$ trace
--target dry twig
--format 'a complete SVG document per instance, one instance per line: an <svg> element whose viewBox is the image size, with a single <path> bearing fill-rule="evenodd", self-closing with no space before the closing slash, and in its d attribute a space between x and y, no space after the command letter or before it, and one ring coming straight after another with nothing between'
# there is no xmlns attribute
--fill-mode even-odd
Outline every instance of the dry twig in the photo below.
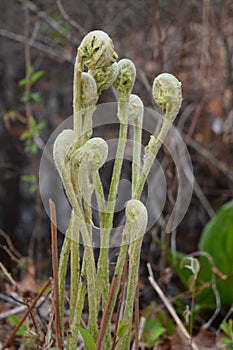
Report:
<svg viewBox="0 0 233 350"><path fill-rule="evenodd" d="M7 270L5 266L4 267L3 263L0 262L0 267L2 270L4 274L11 283L16 287L17 287L17 283L16 282L11 275Z"/></svg>
<svg viewBox="0 0 233 350"><path fill-rule="evenodd" d="M122 308L124 296L125 289L126 279L128 264L128 254L126 254L124 266L122 275L121 286L120 291L119 300L116 317L115 325L115 329L113 338L112 342L112 346L111 350L114 350L116 345L117 333L118 326L119 324L120 316Z"/></svg>
<svg viewBox="0 0 233 350"><path fill-rule="evenodd" d="M108 299L106 303L105 309L103 314L100 326L100 328L96 344L96 349L99 350L101 349L101 344L103 339L103 335L105 330L107 320L108 312L112 298L116 285L118 278L120 278L120 276L119 275L115 275L112 280L109 293Z"/></svg>
<svg viewBox="0 0 233 350"><path fill-rule="evenodd" d="M6 241L11 252L14 253L17 258L20 259L22 258L22 254L15 249L11 240L10 236L5 232L1 229L0 230L0 236L4 237L4 238Z"/></svg>
<svg viewBox="0 0 233 350"><path fill-rule="evenodd" d="M56 3L58 8L60 12L64 18L68 23L82 34L85 35L87 34L87 30L80 25L69 16L65 10L62 4L62 1L60 0L56 0Z"/></svg>
<svg viewBox="0 0 233 350"><path fill-rule="evenodd" d="M35 48L45 53L50 56L55 58L60 61L62 60L70 63L72 60L71 55L66 53L63 51L53 48L49 47L49 46L37 41L30 42L30 46ZM0 29L0 36L13 40L17 42L22 43L24 44L26 40L25 36L18 34L10 32L9 31L4 29Z"/></svg>
<svg viewBox="0 0 233 350"><path fill-rule="evenodd" d="M161 25L159 18L158 5L156 0L151 0L151 3L154 20L154 23L158 38L159 42L159 50L158 59L160 63L160 70L163 71L164 65L164 49L163 47L165 39L165 36L163 31Z"/></svg>
<svg viewBox="0 0 233 350"><path fill-rule="evenodd" d="M168 299L166 297L163 292L160 288L158 284L156 282L153 275L152 269L150 264L148 263L147 265L149 273L149 277L148 278L152 286L155 290L163 302L173 318L183 335L189 342L192 349L194 350L198 350L198 349L197 345L193 342L189 334L183 325L175 310Z"/></svg>
<svg viewBox="0 0 233 350"><path fill-rule="evenodd" d="M50 199L49 202L50 211L51 225L51 238L52 260L53 274L54 290L54 294L55 316L55 325L56 337L57 345L61 350L62 348L61 328L60 326L59 305L58 284L58 256L57 237L56 216L56 210L54 202Z"/></svg>

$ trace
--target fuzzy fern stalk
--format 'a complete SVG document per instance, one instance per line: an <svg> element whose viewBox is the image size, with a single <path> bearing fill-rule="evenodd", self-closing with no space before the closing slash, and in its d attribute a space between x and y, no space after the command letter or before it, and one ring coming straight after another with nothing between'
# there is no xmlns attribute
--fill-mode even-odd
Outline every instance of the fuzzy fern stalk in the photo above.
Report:
<svg viewBox="0 0 233 350"><path fill-rule="evenodd" d="M114 211L117 192L120 179L122 164L123 163L125 147L127 138L128 122L128 104L130 96L134 83L136 74L136 70L133 62L127 59L123 59L118 62L118 74L113 86L120 92L120 98L118 102L118 113L117 115L120 122L120 127L118 139L118 144L112 176L107 204L107 211L105 217L104 228L98 265L97 292L98 294L103 287L103 305L107 301L109 285L108 278L109 273L108 262L108 254L109 238L113 222Z"/></svg>
<svg viewBox="0 0 233 350"><path fill-rule="evenodd" d="M128 279L127 292L124 310L123 319L120 324L127 328L127 331L119 340L117 347L117 349L129 349L130 345L131 338L134 303L135 299L135 294L138 281L138 272L140 260L140 255L141 247L143 236L146 230L147 222L148 218L147 215L147 211L144 205L140 201L136 200L131 200L129 204L126 208L126 214L127 218L131 225L130 239L129 246L129 272Z"/></svg>
<svg viewBox="0 0 233 350"><path fill-rule="evenodd" d="M133 127L133 132L134 136L133 143L133 154L132 175L132 193L134 193L141 169L141 152L142 132L143 114L144 108L143 103L139 96L132 94L130 95L129 104L129 121L132 123Z"/></svg>
<svg viewBox="0 0 233 350"><path fill-rule="evenodd" d="M155 159L160 148L164 141L166 136L178 113L181 106L182 98L182 94L181 83L172 75L168 73L162 73L155 78L153 83L152 92L154 98L159 107L165 109L165 113L163 119L162 126L158 136L151 135L150 141L146 147L145 152L145 157L143 167L136 186L133 196L135 198L140 198L145 182Z"/></svg>
<svg viewBox="0 0 233 350"><path fill-rule="evenodd" d="M96 350L108 350L114 347L120 350L130 350L133 331L133 308L138 277L141 247L147 224L147 210L140 200L145 182L157 154L180 108L182 98L180 82L173 75L165 73L161 74L154 80L152 92L156 102L165 112L161 129L158 136L152 135L145 151L143 165L141 153L143 114L144 107L140 98L132 93L136 75L136 70L133 62L125 58L116 63L117 55L114 49L112 41L106 33L98 30L89 33L82 41L78 49L74 70L73 101L74 131L70 129L60 132L54 144L53 153L56 166L72 209L70 221L61 252L59 266L59 306L63 345L69 350L75 350L77 346L78 331L82 328L87 337L87 342L96 344ZM105 200L103 187L99 172L100 167L105 163L108 153L107 143L101 137L92 137L92 116L96 108L97 101L103 90L112 87L118 90L119 95L117 116L120 124L117 149L107 201ZM121 175L129 124L133 125L132 198L125 204L126 210L126 223L122 233L121 244L113 278L110 289L109 270L109 259L108 255L111 230L112 230L117 193ZM127 331L121 334L113 345L111 338L111 319L116 306L127 254L129 258L128 265L128 280L125 301L120 322ZM95 261L93 243L92 204L93 194L97 198L101 243L98 261ZM64 330L64 302L66 274L69 260L71 265L70 274L70 294L69 331L66 338ZM84 306L87 293L88 319L86 324L81 326L81 319ZM81 261L79 253L79 244L81 238L85 250Z"/></svg>

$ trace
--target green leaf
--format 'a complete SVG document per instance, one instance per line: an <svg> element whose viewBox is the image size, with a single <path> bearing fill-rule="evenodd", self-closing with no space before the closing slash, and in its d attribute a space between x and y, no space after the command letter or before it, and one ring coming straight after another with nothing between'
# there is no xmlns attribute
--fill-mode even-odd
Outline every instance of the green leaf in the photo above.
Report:
<svg viewBox="0 0 233 350"><path fill-rule="evenodd" d="M128 329L128 325L126 324L124 320L122 320L121 322L120 320L117 330L117 334L118 338L119 338L123 337L126 333Z"/></svg>
<svg viewBox="0 0 233 350"><path fill-rule="evenodd" d="M32 116L29 121L30 125L30 126L32 129L35 128L36 124L36 121Z"/></svg>
<svg viewBox="0 0 233 350"><path fill-rule="evenodd" d="M85 329L79 325L78 324L78 329L82 336L85 342L85 344L88 348L90 350L96 350L96 347L95 342L93 338L89 332Z"/></svg>
<svg viewBox="0 0 233 350"><path fill-rule="evenodd" d="M28 328L24 325L21 325L23 326L19 326L21 327L17 330L16 335L23 336L25 333L27 329Z"/></svg>
<svg viewBox="0 0 233 350"><path fill-rule="evenodd" d="M33 131L34 131L36 135L39 135L40 131L45 127L45 123L43 122L39 122L41 123L36 124L36 126L35 126Z"/></svg>
<svg viewBox="0 0 233 350"><path fill-rule="evenodd" d="M21 180L28 183L33 183L33 185L36 181L37 180L35 175L23 175L22 177L21 175Z"/></svg>
<svg viewBox="0 0 233 350"><path fill-rule="evenodd" d="M31 94L31 98L34 102L39 103L41 101L41 97L39 92L36 92Z"/></svg>
<svg viewBox="0 0 233 350"><path fill-rule="evenodd" d="M233 272L233 199L220 208L213 219L207 224L202 234L199 245L199 250L209 253L213 259L216 266L224 275L230 275L226 280L222 280L220 277L216 276L217 288L220 294L221 302L222 306L231 306L233 302L233 294L232 292L233 278L232 274ZM206 282L211 282L212 270L207 258L202 257L200 261L201 265L201 270L199 274L199 278ZM203 290L203 298L206 298L206 303L214 302L212 292L212 300L211 299L211 295L207 296Z"/></svg>
<svg viewBox="0 0 233 350"><path fill-rule="evenodd" d="M228 344L228 345L232 343L232 340L228 338L224 338L221 340L221 344Z"/></svg>
<svg viewBox="0 0 233 350"><path fill-rule="evenodd" d="M11 315L8 317L8 321L9 320L11 324L16 325L18 325L20 321L18 317L15 315ZM25 334L26 330L27 329L25 325L21 325L19 329L17 330L16 334L20 336L23 336Z"/></svg>
<svg viewBox="0 0 233 350"><path fill-rule="evenodd" d="M23 79L21 79L18 83L19 86L21 87L26 85L27 81L27 79L25 78Z"/></svg>
<svg viewBox="0 0 233 350"><path fill-rule="evenodd" d="M39 80L45 73L45 72L41 70L39 71L38 71L32 74L31 79L31 83L33 84Z"/></svg>
<svg viewBox="0 0 233 350"><path fill-rule="evenodd" d="M24 131L20 136L20 140L23 141L31 137L31 132L28 130Z"/></svg>
<svg viewBox="0 0 233 350"><path fill-rule="evenodd" d="M37 148L36 144L32 144L30 147L29 152L33 153L31 154L36 154L37 150Z"/></svg>
<svg viewBox="0 0 233 350"><path fill-rule="evenodd" d="M30 194L34 194L36 190L36 186L34 185L32 186L30 186L28 190L28 191Z"/></svg>
<svg viewBox="0 0 233 350"><path fill-rule="evenodd" d="M25 149L25 151L33 154L36 154L37 150L37 145L33 143L29 142L28 141L30 140L26 140Z"/></svg>
<svg viewBox="0 0 233 350"><path fill-rule="evenodd" d="M220 329L224 331L224 333L230 337L231 338L233 334L233 330L231 326L230 320L228 324L228 322L224 322L220 325Z"/></svg>
<svg viewBox="0 0 233 350"><path fill-rule="evenodd" d="M151 331L151 340L155 341L167 330L163 327L158 326L158 327L153 328Z"/></svg>
<svg viewBox="0 0 233 350"><path fill-rule="evenodd" d="M11 324L16 325L19 323L19 318L15 315L10 315L9 317L8 315L8 320L9 320Z"/></svg>

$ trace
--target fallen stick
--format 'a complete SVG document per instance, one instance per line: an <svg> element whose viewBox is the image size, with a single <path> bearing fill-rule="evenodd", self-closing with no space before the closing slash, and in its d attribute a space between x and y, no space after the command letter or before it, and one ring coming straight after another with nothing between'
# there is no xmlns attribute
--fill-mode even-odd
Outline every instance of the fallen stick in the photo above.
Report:
<svg viewBox="0 0 233 350"><path fill-rule="evenodd" d="M180 330L184 337L189 341L190 345L193 350L199 350L196 344L193 342L191 337L183 325L175 310L170 302L164 294L163 292L155 280L153 274L152 269L150 264L148 262L147 266L149 273L150 276L148 278L152 286L155 290L163 302L173 318Z"/></svg>

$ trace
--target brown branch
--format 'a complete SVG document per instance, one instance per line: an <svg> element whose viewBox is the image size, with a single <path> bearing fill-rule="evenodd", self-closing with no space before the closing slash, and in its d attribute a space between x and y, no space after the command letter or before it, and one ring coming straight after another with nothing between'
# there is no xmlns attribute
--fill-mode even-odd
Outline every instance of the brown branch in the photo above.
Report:
<svg viewBox="0 0 233 350"><path fill-rule="evenodd" d="M194 115L192 119L192 122L190 126L187 134L185 138L185 143L188 145L191 139L196 126L201 114L203 108L206 102L206 98L205 95L203 95L200 102L199 103L196 110Z"/></svg>
<svg viewBox="0 0 233 350"><path fill-rule="evenodd" d="M1 248L8 254L12 261L16 262L18 264L20 260L19 258L15 256L9 248L5 245L0 244L0 248Z"/></svg>
<svg viewBox="0 0 233 350"><path fill-rule="evenodd" d="M0 313L0 320L7 318L12 315L17 315L15 314L22 313L24 311L25 311L26 306L25 305L22 305L18 306L12 309L10 309L4 312Z"/></svg>
<svg viewBox="0 0 233 350"><path fill-rule="evenodd" d="M55 58L59 61L64 60L62 61L70 62L68 63L73 62L71 55L67 54L64 52L48 46L44 44L37 41L35 41L30 43L30 46L39 50L45 53L50 56ZM18 34L10 32L4 29L0 29L0 36L4 37L8 39L13 40L17 42L22 43L24 44L26 39L25 36Z"/></svg>
<svg viewBox="0 0 233 350"><path fill-rule="evenodd" d="M13 339L14 336L23 323L30 313L32 309L33 309L40 298L46 290L51 284L51 279L49 279L44 286L40 292L33 301L32 303L26 311L24 315L21 319L20 321L15 327L4 344L3 345L2 350L6 349L10 343Z"/></svg>
<svg viewBox="0 0 233 350"><path fill-rule="evenodd" d="M30 309L30 304L29 306L28 302L26 302L26 305L29 311L31 318L35 331L36 337L35 341L38 341L39 339L39 333L37 323L35 319L35 317L33 312L34 311Z"/></svg>
<svg viewBox="0 0 233 350"><path fill-rule="evenodd" d="M111 302L113 295L115 290L116 284L120 276L119 275L115 275L112 280L111 284L108 298L106 304L104 312L102 318L100 326L100 328L96 344L96 350L100 350L101 348L101 344L102 342L105 329L108 316L108 312Z"/></svg>
<svg viewBox="0 0 233 350"><path fill-rule="evenodd" d="M11 252L14 253L17 258L20 259L22 258L22 254L15 249L13 245L12 241L9 235L1 229L0 230L0 236L4 237L6 241Z"/></svg>
<svg viewBox="0 0 233 350"><path fill-rule="evenodd" d="M51 17L45 12L40 10L33 2L29 1L26 2L26 7L31 11L37 15L37 16L43 20L52 28L66 38L67 41L72 42L72 44L77 45L78 43L75 39L75 41L72 39L70 34L66 32L58 22Z"/></svg>
<svg viewBox="0 0 233 350"><path fill-rule="evenodd" d="M196 350L198 350L198 346L193 342L192 343L191 338L189 334L178 316L174 308L159 286L155 280L153 274L152 269L150 264L148 263L147 265L149 273L149 277L148 278L152 286L155 290L165 305L167 309L171 315L182 333L183 337L189 341L191 349Z"/></svg>
<svg viewBox="0 0 233 350"><path fill-rule="evenodd" d="M189 146L191 147L202 156L205 158L214 166L226 176L229 180L233 181L233 172L228 168L226 164L221 161L219 161L215 156L214 158L213 154L196 141L192 139L190 139L189 142Z"/></svg>
<svg viewBox="0 0 233 350"><path fill-rule="evenodd" d="M112 343L112 347L111 350L114 350L115 346L116 346L117 330L119 322L121 309L122 307L124 297L125 285L127 272L128 264L128 254L127 252L125 259L125 261L122 276L121 286L119 300L117 312L116 317L115 325L115 329Z"/></svg>
<svg viewBox="0 0 233 350"><path fill-rule="evenodd" d="M24 5L24 11L25 23L24 34L25 40L24 44L25 62L25 71L26 69L25 76L26 80L25 89L25 93L31 94L31 75L30 71L31 65L31 57L30 52L29 37L29 33L30 19L28 7ZM28 130L31 131L31 128L30 121L32 117L32 110L30 102L28 98L25 103L26 113L26 121Z"/></svg>
<svg viewBox="0 0 233 350"><path fill-rule="evenodd" d="M163 31L161 27L161 23L160 23L158 10L157 1L155 0L151 0L152 11L153 13L154 19L154 23L156 30L159 42L159 54L158 56L160 64L160 69L163 70L164 64L164 51L163 47L164 43L164 39L165 39Z"/></svg>
<svg viewBox="0 0 233 350"><path fill-rule="evenodd" d="M58 283L58 257L57 236L57 227L56 214L56 210L54 202L50 199L49 200L50 213L51 223L51 240L52 260L53 274L54 290L54 294L55 316L55 328L57 345L59 349L62 349L62 343L61 330L60 323L59 308L59 304Z"/></svg>
<svg viewBox="0 0 233 350"><path fill-rule="evenodd" d="M61 14L64 18L65 20L69 22L69 24L77 30L82 34L85 35L87 34L87 30L80 25L69 16L65 10L62 4L62 1L60 0L56 0L56 3L59 10Z"/></svg>
<svg viewBox="0 0 233 350"><path fill-rule="evenodd" d="M15 287L17 287L17 283L16 282L6 268L3 264L4 263L0 262L0 267L2 270L4 274L7 278L14 286Z"/></svg>

